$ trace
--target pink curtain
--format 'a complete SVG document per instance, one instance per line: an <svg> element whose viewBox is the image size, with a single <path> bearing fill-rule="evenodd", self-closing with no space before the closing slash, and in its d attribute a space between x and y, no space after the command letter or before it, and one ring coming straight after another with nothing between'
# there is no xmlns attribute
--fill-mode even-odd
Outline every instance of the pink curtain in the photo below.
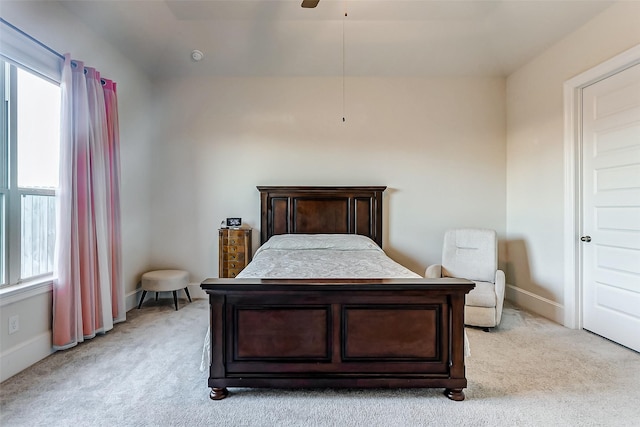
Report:
<svg viewBox="0 0 640 427"><path fill-rule="evenodd" d="M56 275L53 292L53 345L55 349L64 349L112 329L114 323L125 319L125 311L121 253L119 136L116 84L100 77L100 73L78 61L72 61L67 53L64 62L61 85L62 94L60 158L60 183L58 193L56 256Z"/></svg>

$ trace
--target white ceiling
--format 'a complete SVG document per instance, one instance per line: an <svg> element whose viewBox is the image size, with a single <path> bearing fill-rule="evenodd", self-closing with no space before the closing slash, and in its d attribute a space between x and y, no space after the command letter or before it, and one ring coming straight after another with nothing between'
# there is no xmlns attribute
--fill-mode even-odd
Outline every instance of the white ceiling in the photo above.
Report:
<svg viewBox="0 0 640 427"><path fill-rule="evenodd" d="M507 76L533 57L595 16L614 2L604 0L391 0L383 1L353 0L343 1L321 0L316 9L300 8L301 0L199 0L86 0L60 2L101 36L109 41L151 76L184 76L207 75L236 76L377 76ZM197 63L190 58L193 48L204 52L204 59Z"/></svg>

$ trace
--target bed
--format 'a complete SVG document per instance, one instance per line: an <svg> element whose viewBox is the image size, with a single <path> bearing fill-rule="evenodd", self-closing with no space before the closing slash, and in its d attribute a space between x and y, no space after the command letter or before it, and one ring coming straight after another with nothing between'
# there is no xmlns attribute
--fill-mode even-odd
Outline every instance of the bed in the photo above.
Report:
<svg viewBox="0 0 640 427"><path fill-rule="evenodd" d="M467 381L465 375L464 297L474 286L473 282L460 279L424 279L394 262L382 252L382 197L385 187L260 187L261 205L260 247L251 262L236 279L205 279L200 286L209 295L211 343L208 386L212 400L227 398L229 387L254 388L443 388L445 395L455 401L463 400ZM354 255L371 260L369 265L350 273ZM330 263L322 254L327 250L339 251L338 260L345 268ZM325 273L307 268L309 264L331 265Z"/></svg>

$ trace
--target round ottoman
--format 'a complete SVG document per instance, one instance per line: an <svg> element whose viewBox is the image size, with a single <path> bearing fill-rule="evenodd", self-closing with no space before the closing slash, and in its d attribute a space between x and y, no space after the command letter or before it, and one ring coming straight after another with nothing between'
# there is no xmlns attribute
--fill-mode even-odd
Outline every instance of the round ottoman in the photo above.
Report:
<svg viewBox="0 0 640 427"><path fill-rule="evenodd" d="M190 303L191 299L188 290L189 276L188 272L181 270L157 270L153 271L147 272L142 275L141 282L143 293L138 306L140 310L146 295L147 291L151 291L156 292L156 299L159 292L173 292L173 297L176 311L178 310L177 293L178 290L184 289L184 290Z"/></svg>

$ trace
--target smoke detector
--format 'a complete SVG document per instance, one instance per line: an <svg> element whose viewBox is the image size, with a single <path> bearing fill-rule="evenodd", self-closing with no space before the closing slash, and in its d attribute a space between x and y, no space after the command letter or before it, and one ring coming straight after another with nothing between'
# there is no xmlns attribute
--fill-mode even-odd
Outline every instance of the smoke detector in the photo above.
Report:
<svg viewBox="0 0 640 427"><path fill-rule="evenodd" d="M204 54L199 50L194 50L191 53L192 60L198 62L200 61L204 58Z"/></svg>

